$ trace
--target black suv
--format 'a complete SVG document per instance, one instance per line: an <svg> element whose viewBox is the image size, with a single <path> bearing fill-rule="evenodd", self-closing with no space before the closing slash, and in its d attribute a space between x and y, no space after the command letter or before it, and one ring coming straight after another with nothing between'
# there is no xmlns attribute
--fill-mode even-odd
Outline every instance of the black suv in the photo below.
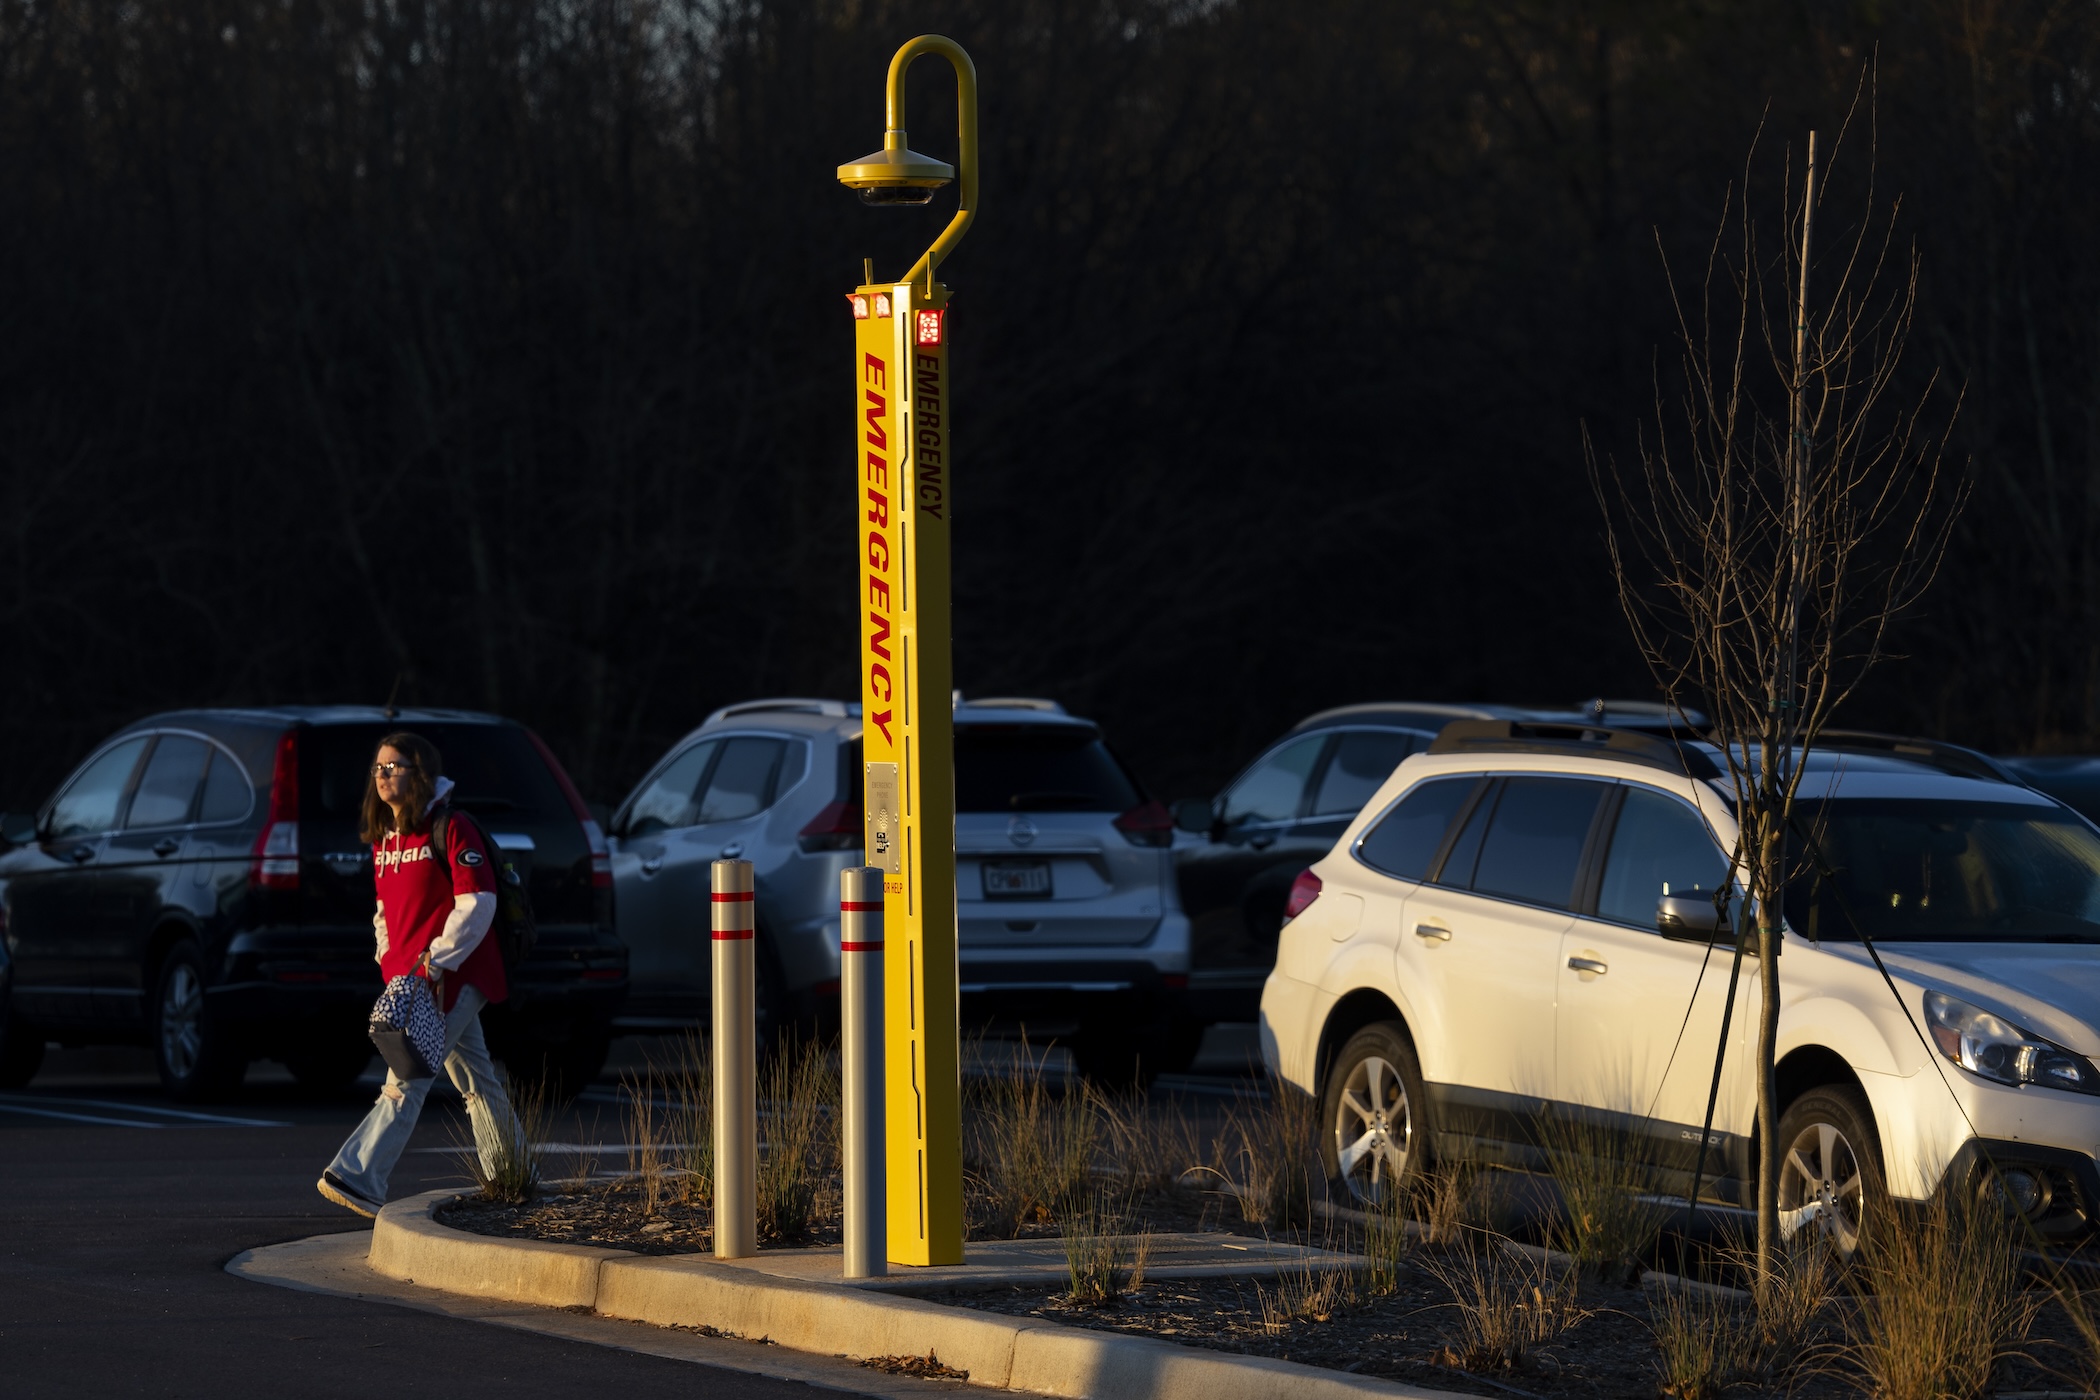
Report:
<svg viewBox="0 0 2100 1400"><path fill-rule="evenodd" d="M132 724L99 747L36 814L0 817L0 937L13 968L8 1006L0 1011L0 1086L19 1086L35 1075L45 1044L148 1043L168 1092L189 1099L232 1089L252 1058L276 1058L314 1090L346 1086L372 1059L364 1023L380 985L371 926L375 900L369 847L357 839L358 815L378 739L397 729L421 733L440 749L456 806L477 816L496 844L525 864L539 933L506 1002L484 1014L492 1046L519 1076L564 1087L587 1081L601 1067L627 980L627 952L613 932L610 860L604 838L559 763L531 730L494 716L447 710L386 711L368 706L167 712Z"/></svg>

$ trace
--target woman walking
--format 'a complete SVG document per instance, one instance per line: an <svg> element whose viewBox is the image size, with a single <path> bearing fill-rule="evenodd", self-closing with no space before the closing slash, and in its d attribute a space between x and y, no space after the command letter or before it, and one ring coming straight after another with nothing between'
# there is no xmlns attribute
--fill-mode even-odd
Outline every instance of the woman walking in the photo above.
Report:
<svg viewBox="0 0 2100 1400"><path fill-rule="evenodd" d="M491 858L473 821L443 819L443 849L432 847L433 818L439 815L453 786L442 774L440 754L425 738L406 732L388 735L377 748L363 805L361 838L372 843L377 906L373 922L382 979L411 975L427 979L446 1020L444 1069L465 1099L484 1170L494 1172L497 1154L520 1138L502 1080L491 1062L478 1017L483 1005L505 1000L507 989L498 941L487 936L498 908ZM434 1078L403 1081L390 1069L376 1103L318 1180L321 1195L364 1216L374 1216L385 1201L390 1174L411 1136Z"/></svg>

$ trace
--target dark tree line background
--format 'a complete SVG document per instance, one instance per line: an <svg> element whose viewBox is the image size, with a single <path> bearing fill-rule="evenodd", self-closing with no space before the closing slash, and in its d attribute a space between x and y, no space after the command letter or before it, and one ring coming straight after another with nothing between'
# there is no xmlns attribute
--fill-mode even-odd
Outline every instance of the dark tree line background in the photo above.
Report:
<svg viewBox="0 0 2100 1400"><path fill-rule="evenodd" d="M0 806L30 806L115 724L173 704L348 700L489 707L539 727L591 795L614 800L668 740L723 702L778 692L850 696L854 682L849 290L866 255L897 276L952 209L867 211L833 181L832 167L879 144L886 59L912 33L948 32L974 53L984 90L984 214L943 275L957 290L957 677L970 693L1049 693L1098 718L1160 796L1211 791L1272 734L1314 707L1380 697L1568 702L1647 689L1617 607L1582 462L1581 430L1622 451L1651 403L1671 324L1657 248L1695 264L1762 123L1750 180L1776 215L1783 162L1812 126L1831 140L1868 77L1824 218L1860 218L1868 168L1924 263L1912 380L1940 371L1939 411L1967 390L1951 445L1977 486L1949 563L1875 691L1841 721L1922 730L1999 749L2100 742L2100 6L2044 0L1746 4L1528 0L479 0L0 0ZM927 61L911 86L913 146L953 151L953 80Z"/></svg>

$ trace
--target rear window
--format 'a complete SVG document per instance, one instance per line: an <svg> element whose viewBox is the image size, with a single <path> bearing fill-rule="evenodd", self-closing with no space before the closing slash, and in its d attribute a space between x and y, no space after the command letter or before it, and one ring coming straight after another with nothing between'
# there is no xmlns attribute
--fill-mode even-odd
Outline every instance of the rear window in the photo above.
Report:
<svg viewBox="0 0 2100 1400"><path fill-rule="evenodd" d="M411 728L438 748L444 775L454 782L453 805L483 816L571 820L566 798L525 731L509 725L425 723ZM356 823L369 779L369 770L381 738L405 725L331 725L310 729L303 737L301 796L303 816Z"/></svg>
<svg viewBox="0 0 2100 1400"><path fill-rule="evenodd" d="M1143 801L1137 786L1092 728L1062 725L998 726L966 725L955 730L956 791L958 812L1077 811L1122 813Z"/></svg>
<svg viewBox="0 0 2100 1400"><path fill-rule="evenodd" d="M1447 830L1477 784L1475 776L1431 780L1415 787L1360 841L1358 857L1375 869L1408 881L1421 881L1444 840Z"/></svg>

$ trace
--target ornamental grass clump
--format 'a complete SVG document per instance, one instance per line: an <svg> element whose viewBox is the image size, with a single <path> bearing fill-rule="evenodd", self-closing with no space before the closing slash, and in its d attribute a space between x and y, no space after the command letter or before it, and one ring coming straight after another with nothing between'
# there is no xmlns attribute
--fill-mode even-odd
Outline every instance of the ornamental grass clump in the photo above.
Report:
<svg viewBox="0 0 2100 1400"><path fill-rule="evenodd" d="M836 1129L839 1086L829 1046L813 1043L802 1045L782 1045L762 1068L760 1086L763 1147L756 1172L758 1233L762 1243L802 1244L810 1238L836 1196L839 1145Z"/></svg>
<svg viewBox="0 0 2100 1400"><path fill-rule="evenodd" d="M1011 1239L1027 1228L1055 1222L1075 1204L1091 1201L1095 1161L1107 1135L1108 1124L1099 1095L1081 1081L1055 1087L1045 1083L1043 1054L1032 1049L1024 1038L1018 1045L997 1047L999 1068L972 1084L971 1156L975 1175L985 1197L985 1230Z"/></svg>
<svg viewBox="0 0 2100 1400"><path fill-rule="evenodd" d="M1442 1355L1445 1363L1469 1372L1524 1370L1537 1350L1550 1344L1589 1315L1579 1303L1579 1271L1530 1256L1503 1237L1475 1231L1441 1256L1424 1258L1424 1267L1450 1291L1458 1321Z"/></svg>
<svg viewBox="0 0 2100 1400"><path fill-rule="evenodd" d="M1657 1174L1646 1136L1630 1128L1613 1125L1580 1112L1543 1115L1538 1124L1539 1140L1565 1211L1551 1233L1554 1246L1573 1256L1586 1275L1599 1281L1636 1283L1669 1215L1670 1206L1657 1196Z"/></svg>
<svg viewBox="0 0 2100 1400"><path fill-rule="evenodd" d="M506 1204L522 1204L534 1198L541 1182L540 1153L549 1116L546 1097L538 1085L521 1088L513 1084L512 1113L510 1122L473 1123L470 1110L470 1140L456 1141L455 1149L479 1190L481 1199Z"/></svg>
<svg viewBox="0 0 2100 1400"><path fill-rule="evenodd" d="M1227 1110L1224 1136L1217 1146L1218 1170L1238 1203L1244 1220L1276 1228L1309 1227L1318 1162L1316 1100L1286 1082L1274 1081L1266 1097L1243 1099Z"/></svg>
<svg viewBox="0 0 2100 1400"><path fill-rule="evenodd" d="M2019 1355L2039 1304L2024 1288L2020 1241L2011 1222L1981 1201L1949 1202L1943 1195L1917 1211L1887 1211L1866 1245L1861 1268L1868 1295L1848 1314L1845 1338L1837 1352L1865 1377L1878 1400L1976 1400L1990 1392L2000 1366Z"/></svg>
<svg viewBox="0 0 2100 1400"><path fill-rule="evenodd" d="M1126 1293L1142 1284L1152 1244L1149 1228L1132 1232L1129 1214L1104 1190L1089 1190L1065 1201L1059 1214L1062 1242L1067 1264L1069 1301L1090 1308L1116 1305Z"/></svg>

